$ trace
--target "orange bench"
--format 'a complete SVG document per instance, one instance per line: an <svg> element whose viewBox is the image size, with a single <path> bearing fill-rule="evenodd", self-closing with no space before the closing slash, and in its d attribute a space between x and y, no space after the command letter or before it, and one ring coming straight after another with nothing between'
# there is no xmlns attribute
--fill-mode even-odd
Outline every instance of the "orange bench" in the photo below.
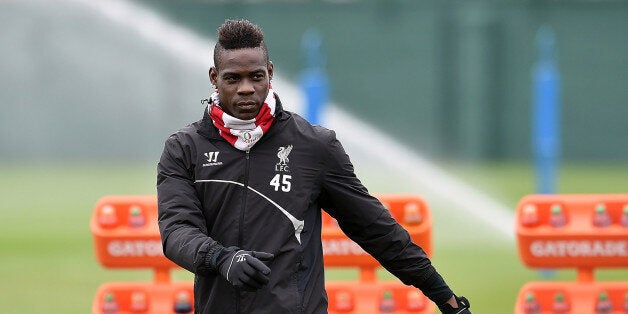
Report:
<svg viewBox="0 0 628 314"><path fill-rule="evenodd" d="M557 313L551 310L556 297L559 293L564 296L564 300L571 310L564 313L594 313L598 298L601 293L605 293L613 307L613 314L621 314L625 313L622 309L628 289L628 282L549 282L533 282L525 284L521 289L517 297L515 308L515 314L527 314L524 310L526 304L526 300L529 295L533 295L538 303L542 314L552 314Z"/></svg>
<svg viewBox="0 0 628 314"><path fill-rule="evenodd" d="M170 269L179 267L163 255L157 223L157 210L156 197L152 195L142 196L105 196L96 203L90 223L90 227L94 238L95 257L103 266L111 268L153 268L155 272L154 282L128 282L106 283L99 288L94 299L92 313L103 313L107 302L111 303L111 308L117 306L117 313L172 313L177 298L186 293L192 297L192 282L171 282ZM380 267L379 263L344 235L329 215L323 213L322 239L323 243L324 262L326 267L358 267L360 271L359 281L326 281L326 288L328 292L330 313L372 313L379 312L379 303L385 294L391 296L389 302L393 303L397 313L434 313L434 305L415 288L406 286L398 281L377 281L376 270ZM428 206L422 198L414 195L378 195L379 200L391 211L392 216L406 228L415 242L423 247L429 256L432 252L432 241L431 234L432 218Z"/></svg>
<svg viewBox="0 0 628 314"><path fill-rule="evenodd" d="M594 313L596 303L599 295L604 293L618 314L628 293L628 282L595 282L594 268L610 267L608 268L628 267L628 227L622 225L622 218L628 205L628 194L584 194L582 195L530 195L522 198L517 207L515 225L519 257L526 266L537 268L577 268L577 282L535 282L526 284L520 291L515 306L515 314L525 314L526 299L534 297L544 313L550 313L555 296L559 293L571 307L573 313Z"/></svg>

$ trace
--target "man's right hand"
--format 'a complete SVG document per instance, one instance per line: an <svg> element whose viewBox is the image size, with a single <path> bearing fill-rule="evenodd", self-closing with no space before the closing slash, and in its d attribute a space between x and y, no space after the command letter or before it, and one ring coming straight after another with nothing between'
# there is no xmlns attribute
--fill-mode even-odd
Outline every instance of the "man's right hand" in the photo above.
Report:
<svg viewBox="0 0 628 314"><path fill-rule="evenodd" d="M273 254L264 252L248 251L242 250L236 247L229 247L223 249L219 257L216 261L216 268L221 275L225 279L236 288L240 288L246 291L255 291L261 288L269 282L270 268L262 262L269 262L274 258Z"/></svg>

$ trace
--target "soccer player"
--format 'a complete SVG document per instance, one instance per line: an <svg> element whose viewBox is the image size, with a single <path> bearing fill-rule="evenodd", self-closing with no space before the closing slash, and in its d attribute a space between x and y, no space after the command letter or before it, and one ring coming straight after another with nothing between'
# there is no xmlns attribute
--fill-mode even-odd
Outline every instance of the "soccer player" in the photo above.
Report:
<svg viewBox="0 0 628 314"><path fill-rule="evenodd" d="M422 248L412 242L407 231L402 228L376 198L371 196L354 173L353 166L334 132L320 126L313 126L297 114L284 110L280 98L271 85L274 70L261 28L245 20L227 20L218 30L218 42L214 49L214 65L209 71L210 82L216 87L202 119L183 128L168 138L158 166L157 178L159 225L165 256L195 274L194 294L195 312L201 313L326 313L328 305L325 289L321 229L321 208L335 218L344 232L404 283L418 288L445 313L470 313L468 300L455 295L432 265Z"/></svg>

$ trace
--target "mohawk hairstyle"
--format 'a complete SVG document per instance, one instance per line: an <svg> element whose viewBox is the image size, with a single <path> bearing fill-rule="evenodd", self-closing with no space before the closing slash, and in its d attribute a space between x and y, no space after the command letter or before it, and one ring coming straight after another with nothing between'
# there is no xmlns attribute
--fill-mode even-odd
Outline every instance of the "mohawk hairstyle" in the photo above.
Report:
<svg viewBox="0 0 628 314"><path fill-rule="evenodd" d="M214 66L218 69L218 65L221 60L221 55L224 50L233 50L247 48L261 48L264 54L267 64L269 60L267 47L264 41L264 35L262 30L259 26L254 24L247 20L234 20L228 19L217 29L218 40L214 49Z"/></svg>

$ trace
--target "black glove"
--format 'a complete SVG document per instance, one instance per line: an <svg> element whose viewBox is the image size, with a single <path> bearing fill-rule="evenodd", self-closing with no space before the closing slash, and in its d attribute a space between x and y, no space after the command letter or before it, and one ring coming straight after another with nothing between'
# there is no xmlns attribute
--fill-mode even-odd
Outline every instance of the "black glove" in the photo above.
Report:
<svg viewBox="0 0 628 314"><path fill-rule="evenodd" d="M454 308L450 305L447 303L444 304L439 306L439 310L444 314L472 314L470 310L470 304L468 300L463 296L458 297L454 295L455 298L458 304L458 308Z"/></svg>
<svg viewBox="0 0 628 314"><path fill-rule="evenodd" d="M216 260L215 267L221 275L225 279L236 288L240 288L246 291L256 291L265 285L269 282L270 268L263 263L263 261L271 261L274 257L272 253L249 251L242 250L236 247L222 248Z"/></svg>

